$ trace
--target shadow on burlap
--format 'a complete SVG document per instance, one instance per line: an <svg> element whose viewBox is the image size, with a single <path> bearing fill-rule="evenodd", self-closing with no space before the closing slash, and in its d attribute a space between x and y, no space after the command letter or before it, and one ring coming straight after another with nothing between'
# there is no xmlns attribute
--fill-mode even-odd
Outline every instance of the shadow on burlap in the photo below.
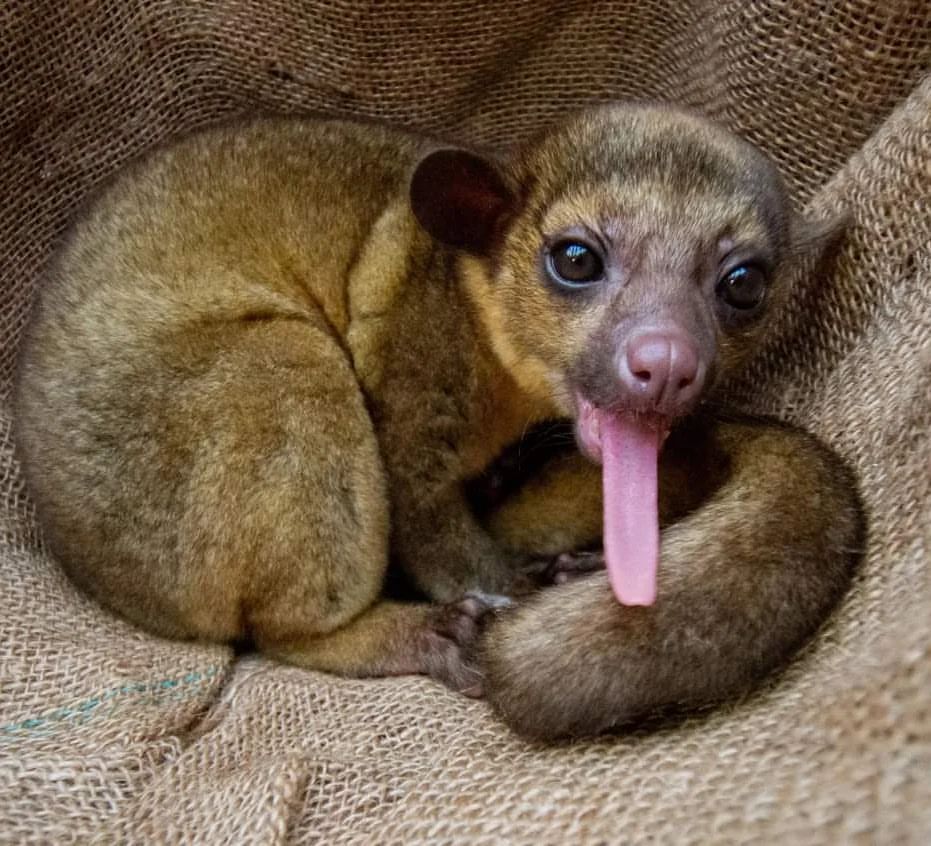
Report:
<svg viewBox="0 0 931 846"><path fill-rule="evenodd" d="M237 843L588 843L643 842L931 843L931 590L928 567L931 464L931 7L925 2L777 2L676 0L581 2L365 2L106 0L85 4L10 0L0 7L0 336L0 482L0 842L86 841ZM221 119L263 111L362 114L488 144L509 142L587 100L633 96L666 99L702 108L758 142L778 159L801 206L815 212L849 208L856 223L832 271L798 281L792 307L734 396L750 407L804 423L846 455L862 478L871 527L867 559L851 596L790 670L746 701L658 730L547 750L515 740L477 703L458 698L423 678L351 682L234 656L223 648L160 642L114 619L77 594L42 549L11 451L8 400L16 347L30 299L55 240L82 197L123 162L159 141Z"/></svg>

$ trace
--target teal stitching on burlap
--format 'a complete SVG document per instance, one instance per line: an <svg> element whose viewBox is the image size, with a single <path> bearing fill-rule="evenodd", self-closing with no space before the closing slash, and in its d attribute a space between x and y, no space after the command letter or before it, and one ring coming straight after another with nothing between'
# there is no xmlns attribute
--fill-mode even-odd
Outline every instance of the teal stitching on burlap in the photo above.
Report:
<svg viewBox="0 0 931 846"><path fill-rule="evenodd" d="M0 726L0 740L12 739L23 734L38 734L43 735L69 721L84 724L94 715L100 713L100 706L118 698L149 693L154 694L156 704L166 699L175 700L184 698L194 692L186 688L209 681L220 672L220 667L212 666L202 672L191 671L181 676L149 682L129 682L69 707L58 708L43 715Z"/></svg>

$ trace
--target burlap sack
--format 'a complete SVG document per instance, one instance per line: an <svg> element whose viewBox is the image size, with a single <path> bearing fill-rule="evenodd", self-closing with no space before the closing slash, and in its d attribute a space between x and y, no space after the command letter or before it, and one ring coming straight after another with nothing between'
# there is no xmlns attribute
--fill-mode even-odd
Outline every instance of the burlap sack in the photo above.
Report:
<svg viewBox="0 0 931 846"><path fill-rule="evenodd" d="M322 2L291 0L86 0L8 0L0 6L0 424L0 660L0 839L4 842L429 843L926 843L931 842L931 587L928 574L931 384L931 3L912 2L701 0ZM343 681L212 648L158 641L112 618L76 593L43 551L11 452L8 401L15 351L27 308L53 243L86 192L128 158L165 138L231 116L267 111L361 114L483 142L508 142L583 101L631 96L668 99L701 107L760 143L779 160L801 205L813 210L851 209L856 225L834 269L803 282L765 354L734 394L751 406L803 422L847 456L861 475L871 526L867 561L851 595L816 640L785 674L742 703L654 731L559 748L535 748L510 736L485 710L422 679Z"/></svg>

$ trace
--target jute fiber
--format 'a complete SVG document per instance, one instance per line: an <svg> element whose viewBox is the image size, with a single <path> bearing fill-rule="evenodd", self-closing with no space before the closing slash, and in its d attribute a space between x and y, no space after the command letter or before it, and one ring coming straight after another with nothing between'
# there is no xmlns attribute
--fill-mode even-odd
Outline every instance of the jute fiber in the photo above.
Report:
<svg viewBox="0 0 931 846"><path fill-rule="evenodd" d="M931 5L924 0L771 0L578 0L372 2L289 0L86 0L5 0L0 9L0 642L0 840L7 843L554 843L931 843L931 489ZM209 647L159 641L113 618L77 593L43 549L11 450L8 399L18 338L50 251L79 202L121 164L154 144L220 120L260 112L360 114L481 143L506 144L587 101L630 97L662 99L696 106L744 133L777 158L799 203L812 214L848 208L855 223L836 262L798 279L792 305L733 397L750 407L804 423L847 457L861 478L871 527L866 560L851 595L789 670L744 701L686 720L610 739L553 748L533 747L509 735L485 709L420 678L348 682Z"/></svg>

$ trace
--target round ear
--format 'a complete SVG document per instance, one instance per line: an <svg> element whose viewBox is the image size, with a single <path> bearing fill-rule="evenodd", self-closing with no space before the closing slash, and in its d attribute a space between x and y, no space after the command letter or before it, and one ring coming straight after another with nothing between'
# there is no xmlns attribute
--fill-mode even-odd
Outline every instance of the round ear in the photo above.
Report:
<svg viewBox="0 0 931 846"><path fill-rule="evenodd" d="M798 257L812 260L815 264L831 258L841 243L852 222L852 216L849 211L843 210L818 219L810 219L794 213L791 225L793 251Z"/></svg>
<svg viewBox="0 0 931 846"><path fill-rule="evenodd" d="M513 196L494 164L478 155L459 149L441 149L428 154L417 166L410 183L410 200L412 209L421 226L437 240L447 245L477 253L486 253L493 244L514 204Z"/></svg>

